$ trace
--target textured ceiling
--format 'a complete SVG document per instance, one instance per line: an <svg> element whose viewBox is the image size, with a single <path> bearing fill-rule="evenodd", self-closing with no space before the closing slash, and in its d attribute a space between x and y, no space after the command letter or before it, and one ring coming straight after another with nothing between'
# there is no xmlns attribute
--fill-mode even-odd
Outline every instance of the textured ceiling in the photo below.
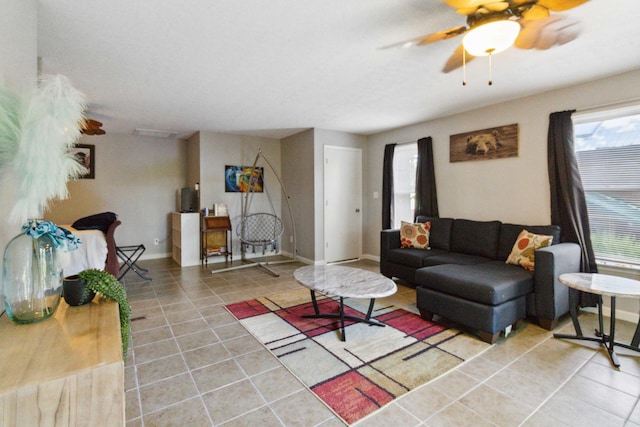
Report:
<svg viewBox="0 0 640 427"><path fill-rule="evenodd" d="M197 131L219 131L280 138L311 127L365 134L369 134L602 77L640 68L640 27L637 22L637 0L595 0L563 13L580 21L583 32L575 41L545 51L510 49L493 58L493 85L488 87L488 59L479 57L467 66L467 86L461 86L462 69L444 75L440 69L461 41L460 37L423 47L380 49L388 45L466 23L464 17L439 0L115 0L38 0L38 51L42 73L64 74L87 96L89 117L102 121L107 132L131 134L135 128L174 131L183 139Z"/></svg>

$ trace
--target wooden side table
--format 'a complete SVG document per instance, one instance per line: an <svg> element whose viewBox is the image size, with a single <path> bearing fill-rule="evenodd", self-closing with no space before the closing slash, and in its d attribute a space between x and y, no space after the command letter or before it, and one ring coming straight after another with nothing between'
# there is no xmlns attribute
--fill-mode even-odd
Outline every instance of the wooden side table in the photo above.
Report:
<svg viewBox="0 0 640 427"><path fill-rule="evenodd" d="M232 228L229 216L202 216L201 227L201 262L208 265L208 258L212 256L225 256L226 261L228 256L232 260L232 239L231 232Z"/></svg>
<svg viewBox="0 0 640 427"><path fill-rule="evenodd" d="M616 367L620 366L614 347L617 346L640 352L640 322L638 326L630 345L615 341L615 321L616 297L627 297L640 298L640 281L621 277L594 273L570 273L559 276L560 282L570 287L569 300L572 320L576 333L575 335L559 334L554 334L555 338L589 341L598 342L607 350L612 364ZM595 336L583 336L577 317L577 304L578 294L577 290L611 297L611 308L609 334L605 334L603 322L602 301L598 304L598 311L599 329L595 331Z"/></svg>

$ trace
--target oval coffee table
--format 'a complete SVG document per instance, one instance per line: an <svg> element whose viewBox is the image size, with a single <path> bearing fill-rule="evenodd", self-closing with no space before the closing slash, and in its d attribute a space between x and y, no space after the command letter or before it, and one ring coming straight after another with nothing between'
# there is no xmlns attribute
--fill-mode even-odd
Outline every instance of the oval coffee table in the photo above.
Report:
<svg viewBox="0 0 640 427"><path fill-rule="evenodd" d="M362 322L372 325L385 327L385 325L371 318L371 316L376 298L386 297L394 294L398 290L395 282L378 273L360 269L334 265L311 265L297 269L294 273L294 278L302 285L310 289L311 297L315 314L301 316L305 318L340 318L341 340L346 341L344 323L345 319L357 322ZM371 300L365 317L345 315L344 310L344 298L367 298ZM319 292L328 296L336 296L340 298L340 313L320 313L315 292Z"/></svg>

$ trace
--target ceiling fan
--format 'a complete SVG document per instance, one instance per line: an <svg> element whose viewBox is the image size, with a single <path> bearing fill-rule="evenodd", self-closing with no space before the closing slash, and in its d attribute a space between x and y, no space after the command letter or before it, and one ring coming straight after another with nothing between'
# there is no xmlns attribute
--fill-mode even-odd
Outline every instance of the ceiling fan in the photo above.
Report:
<svg viewBox="0 0 640 427"><path fill-rule="evenodd" d="M101 127L104 125L100 122L92 119L85 118L80 131L82 134L89 135L104 135L105 131Z"/></svg>
<svg viewBox="0 0 640 427"><path fill-rule="evenodd" d="M443 72L447 73L463 65L477 56L490 56L506 49L515 43L516 47L523 49L547 49L555 45L564 44L576 38L579 32L578 22L565 16L551 14L551 12L565 11L583 4L590 0L506 0L502 1L484 0L442 0L447 4L456 9L457 13L466 16L466 25L451 28L392 45L413 46L421 46L456 37L465 34L464 39L445 64Z"/></svg>

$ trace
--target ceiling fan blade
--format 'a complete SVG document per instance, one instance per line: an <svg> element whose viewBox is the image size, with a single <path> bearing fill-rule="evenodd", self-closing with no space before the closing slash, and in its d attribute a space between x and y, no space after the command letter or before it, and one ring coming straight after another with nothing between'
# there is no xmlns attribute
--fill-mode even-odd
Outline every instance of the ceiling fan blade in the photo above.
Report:
<svg viewBox="0 0 640 427"><path fill-rule="evenodd" d="M571 9L581 5L589 1L590 0L538 0L538 4L552 11L563 11Z"/></svg>
<svg viewBox="0 0 640 427"><path fill-rule="evenodd" d="M505 1L494 1L496 2L485 3L475 7L467 7L455 9L458 14L466 16L474 14L488 14L496 12L501 12L509 8L510 4Z"/></svg>
<svg viewBox="0 0 640 427"><path fill-rule="evenodd" d="M460 26L441 31L409 40L407 40L382 47L379 49L386 49L399 47L403 47L422 46L446 39L452 38L465 33L468 29L464 26Z"/></svg>
<svg viewBox="0 0 640 427"><path fill-rule="evenodd" d="M416 43L415 44L419 46L425 45L439 41L448 39L464 34L467 30L467 26L460 26L441 31L415 39Z"/></svg>
<svg viewBox="0 0 640 427"><path fill-rule="evenodd" d="M462 44L460 44L449 58L446 63L442 71L445 73L449 73L451 71L460 67L462 67L463 63L463 54L464 48ZM466 54L466 61L467 63L474 59L475 57L467 53Z"/></svg>
<svg viewBox="0 0 640 427"><path fill-rule="evenodd" d="M87 119L87 121L91 127L102 127L103 125L103 123L93 119Z"/></svg>
<svg viewBox="0 0 640 427"><path fill-rule="evenodd" d="M102 126L103 124L100 122L92 119L86 118L84 119L83 128L87 129L94 128L98 128Z"/></svg>
<svg viewBox="0 0 640 427"><path fill-rule="evenodd" d="M550 14L549 10L545 7L536 4L527 9L522 13L522 17L527 20L534 20L547 18Z"/></svg>
<svg viewBox="0 0 640 427"><path fill-rule="evenodd" d="M497 2L488 3L483 5L482 7L492 12L501 12L509 8L510 6L509 2L507 1L495 1Z"/></svg>
<svg viewBox="0 0 640 427"><path fill-rule="evenodd" d="M82 134L89 135L102 135L106 132L100 128L104 125L102 123L96 120L85 118L81 126L80 131Z"/></svg>
<svg viewBox="0 0 640 427"><path fill-rule="evenodd" d="M457 10L464 9L472 9L474 10L481 6L487 2L487 0L442 0L447 4Z"/></svg>
<svg viewBox="0 0 640 427"><path fill-rule="evenodd" d="M526 21L522 19L521 23L523 28L515 42L515 46L521 49L534 49L543 50L548 49L556 45L561 45L569 42L575 39L580 33L580 26L578 21L562 16L554 15L541 20Z"/></svg>

